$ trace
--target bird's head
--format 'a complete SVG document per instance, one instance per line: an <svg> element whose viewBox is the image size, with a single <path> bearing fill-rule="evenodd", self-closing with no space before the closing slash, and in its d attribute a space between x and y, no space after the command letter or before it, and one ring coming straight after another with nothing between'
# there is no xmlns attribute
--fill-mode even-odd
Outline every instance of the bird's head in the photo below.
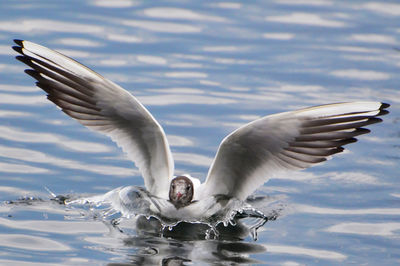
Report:
<svg viewBox="0 0 400 266"><path fill-rule="evenodd" d="M192 181L187 177L185 176L180 176L176 177L171 181L169 193L169 199L172 204L177 208L180 208L186 206L190 204L193 198L193 196L194 190Z"/></svg>

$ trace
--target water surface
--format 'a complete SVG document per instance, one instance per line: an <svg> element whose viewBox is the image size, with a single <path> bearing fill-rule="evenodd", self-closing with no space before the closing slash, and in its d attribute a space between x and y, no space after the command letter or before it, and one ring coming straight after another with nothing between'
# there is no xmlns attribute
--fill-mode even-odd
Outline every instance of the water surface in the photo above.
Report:
<svg viewBox="0 0 400 266"><path fill-rule="evenodd" d="M151 265L176 261L194 265L214 263L307 265L320 264L367 264L394 265L400 262L399 234L400 224L399 140L400 134L400 76L400 5L395 1L328 1L316 0L294 1L289 0L238 2L205 1L194 3L183 1L158 2L122 0L116 1L16 1L2 2L0 9L0 200L5 201L26 197L46 199L22 205L0 204L0 264L74 265L126 263ZM13 38L30 40L58 50L74 58L121 85L137 97L163 126L168 136L175 161L176 174L188 173L203 180L220 141L235 128L264 115L325 103L360 100L383 101L392 105L383 123L371 126L372 134L359 137L359 142L349 145L347 151L322 165L272 179L256 193L285 203L285 210L277 220L266 223L259 232L256 243L249 236L243 240L204 240L188 241L115 230L100 219L83 216L81 209L67 208L52 201L45 187L57 194L101 194L120 186L143 185L140 173L118 148L107 138L89 131L59 111L23 72L25 67L14 59L15 54L10 48Z"/></svg>

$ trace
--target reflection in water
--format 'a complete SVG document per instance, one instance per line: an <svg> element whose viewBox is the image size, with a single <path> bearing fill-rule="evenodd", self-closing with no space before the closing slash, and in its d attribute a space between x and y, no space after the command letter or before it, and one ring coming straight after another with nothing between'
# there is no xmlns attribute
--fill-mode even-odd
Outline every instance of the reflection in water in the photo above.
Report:
<svg viewBox="0 0 400 266"><path fill-rule="evenodd" d="M101 7L110 8L125 8L130 7L136 5L136 2L132 0L115 0L111 1L105 0L92 0L94 1L90 1L90 4Z"/></svg>
<svg viewBox="0 0 400 266"><path fill-rule="evenodd" d="M222 17L207 15L202 14L192 11L193 10L174 8L148 8L150 9L145 9L143 12L146 16L154 18L170 19L172 20L176 19L183 20L198 20L218 22L225 22L225 19Z"/></svg>
<svg viewBox="0 0 400 266"><path fill-rule="evenodd" d="M143 42L143 39L139 37L130 35L116 34L108 33L107 35L106 33L106 38L111 41L126 43L138 43Z"/></svg>
<svg viewBox="0 0 400 266"><path fill-rule="evenodd" d="M224 240L199 240L187 236L189 231L193 234L194 230L204 230L203 225L189 224L182 224L175 230L164 229L164 237L159 237L158 232L149 230L153 224L158 222L154 219L147 220L144 216L135 221L129 220L130 226L127 231L103 222L98 222L99 216L94 215L85 217L91 220L81 221L14 221L10 219L0 218L0 225L16 230L28 230L51 233L75 235L93 235L84 237L84 241L93 248L112 255L111 261L123 261L123 263L114 262L107 265L170 265L167 263L177 263L181 265L188 263L210 263L259 264L264 263L250 256L262 253L273 255L282 254L293 256L304 256L327 260L342 261L348 257L338 252L321 249L316 249L285 245L248 243L231 239L234 231L232 226L225 228L221 235ZM26 249L35 250L58 251L71 252L70 247L44 237L28 236L17 234L7 234L4 238L7 242L1 241L0 245L15 248L25 248L19 241L27 241ZM55 205L40 201L30 201L29 206L39 206L38 212L42 212L47 205L47 212L51 213ZM71 218L79 216L83 209L79 211L73 208L74 216L68 211L64 213ZM326 231L335 232L339 230L334 226ZM133 235L128 234L134 227L136 231ZM393 231L400 227L396 225L397 227L389 226ZM18 203L14 208L14 213L18 208ZM32 242L36 243L35 247L30 246ZM99 233L104 235L96 237ZM55 209L62 210L59 206ZM24 202L20 201L19 206ZM85 213L93 212L89 210ZM140 228L135 228L139 224Z"/></svg>
<svg viewBox="0 0 400 266"><path fill-rule="evenodd" d="M386 237L395 235L395 231L400 230L400 223L391 222L385 223L358 223L341 223L330 227L324 230L328 232L341 233L351 234L368 235L381 236ZM400 210L396 210L397 214L400 212Z"/></svg>
<svg viewBox="0 0 400 266"><path fill-rule="evenodd" d="M174 153L174 159L178 162L184 163L185 164L201 166L207 167L212 164L213 158L211 157L209 157L197 154L187 153Z"/></svg>
<svg viewBox="0 0 400 266"><path fill-rule="evenodd" d="M108 231L106 226L102 222L90 221L42 221L34 220L14 221L10 219L0 218L0 225L3 226L14 229L27 230L42 232L61 234L75 235L80 234L106 234ZM65 210L59 213L66 214ZM71 215L72 214L69 210L68 214ZM77 211L75 215L80 215Z"/></svg>
<svg viewBox="0 0 400 266"><path fill-rule="evenodd" d="M397 39L392 36L387 35L371 34L354 34L350 36L351 39L359 42L376 43L390 44L394 45L397 44Z"/></svg>
<svg viewBox="0 0 400 266"><path fill-rule="evenodd" d="M0 64L0 69L1 73L8 73L8 74L12 73L16 73L21 71L21 68L20 67L9 64Z"/></svg>
<svg viewBox="0 0 400 266"><path fill-rule="evenodd" d="M168 135L167 138L170 145L171 146L182 146L180 147L189 146L194 146L194 142L190 139L182 136L170 135Z"/></svg>
<svg viewBox="0 0 400 266"><path fill-rule="evenodd" d="M0 93L0 103L3 104L23 105L40 105L47 104L46 99L41 95L35 96L21 95L4 93Z"/></svg>
<svg viewBox="0 0 400 266"><path fill-rule="evenodd" d="M310 13L293 13L289 15L267 16L266 19L267 21L274 22L293 24L308 25L308 26L327 27L338 28L347 27L347 23L341 21L330 19L324 18L327 16L321 16L316 14Z"/></svg>
<svg viewBox="0 0 400 266"><path fill-rule="evenodd" d="M32 191L30 191L22 189L16 187L6 186L0 186L0 190L1 194L5 194L15 196L28 195L30 193L32 193ZM0 208L6 206L1 204L0 204Z"/></svg>
<svg viewBox="0 0 400 266"><path fill-rule="evenodd" d="M59 49L104 73L111 79L132 90L166 128L177 162L177 171L194 172L203 177L220 140L225 134L246 122L270 113L323 103L359 100L387 101L392 104L392 112L382 124L376 127L374 136L363 137L363 143L353 146L351 157L346 155L318 168L270 180L259 192L271 195L281 194L289 202L284 215L264 226L257 242L231 240L181 240L155 236L156 232L135 232L136 223L121 222L117 228L85 208L71 208L45 201L23 205L0 204L0 265L103 265L110 262L132 265L177 264L258 264L289 265L352 264L397 265L399 245L399 182L398 178L399 146L399 52L392 48L399 47L399 27L400 5L394 1L366 1L283 0L242 2L206 2L174 1L167 4L132 0L90 0L69 2L60 0L55 5L48 1L38 0L34 4L23 1L2 1L0 24L0 160L1 199L8 200L24 195L40 195L43 199L42 187L56 184L61 193L69 193L72 188L94 193L132 184L141 179L120 179L137 173L130 165L124 168L112 153L104 158L107 146L94 146L98 140L64 117L54 117L46 111L47 99L21 74L24 68L14 60L14 53L10 47L13 38L27 38Z"/></svg>
<svg viewBox="0 0 400 266"><path fill-rule="evenodd" d="M98 47L102 45L102 43L93 41L88 39L76 38L62 38L54 40L54 43L58 44L62 44L71 46L88 47Z"/></svg>
<svg viewBox="0 0 400 266"><path fill-rule="evenodd" d="M306 248L294 246L273 245L267 244L268 245L264 245L268 252L274 253L278 253L290 255L297 255L308 256L320 259L338 260L341 261L347 258L347 256L340 253L327 250L317 249Z"/></svg>
<svg viewBox="0 0 400 266"><path fill-rule="evenodd" d="M248 50L250 49L246 47L228 46L206 46L202 48L204 50L202 51L211 52L226 52L230 53L235 52L246 50Z"/></svg>
<svg viewBox="0 0 400 266"><path fill-rule="evenodd" d="M9 118L14 117L26 117L33 116L33 114L27 112L13 111L4 110L0 110L0 117L5 117Z"/></svg>
<svg viewBox="0 0 400 266"><path fill-rule="evenodd" d="M7 55L12 56L12 51L10 49L8 45L0 45L0 55Z"/></svg>
<svg viewBox="0 0 400 266"><path fill-rule="evenodd" d="M137 249L135 253L127 255L128 263L132 265L184 265L187 263L207 263L232 264L240 264L261 263L263 262L248 257L253 254L262 253L266 251L265 247L260 244L231 241L218 241L214 240L200 241L179 241L171 239L149 237L145 238L141 237L131 237L123 240L125 247L129 247ZM107 265L121 265L123 264L111 263Z"/></svg>
<svg viewBox="0 0 400 266"><path fill-rule="evenodd" d="M301 6L330 6L334 5L334 2L327 0L275 0L280 4L294 6L300 5Z"/></svg>
<svg viewBox="0 0 400 266"><path fill-rule="evenodd" d="M15 248L22 249L38 251L68 251L72 249L70 247L59 242L51 240L47 238L37 236L33 236L22 234L0 234L0 246L11 248Z"/></svg>
<svg viewBox="0 0 400 266"><path fill-rule="evenodd" d="M326 208L318 207L307 205L295 204L294 208L297 212L304 213L322 214L335 215L398 215L400 212L400 208L375 208L353 209L340 209Z"/></svg>
<svg viewBox="0 0 400 266"><path fill-rule="evenodd" d="M0 91L5 91L14 93L17 92L37 92L37 89L31 86L19 86L8 84L0 84ZM17 104L17 102L13 103L11 102L8 104Z"/></svg>
<svg viewBox="0 0 400 266"><path fill-rule="evenodd" d="M368 70L350 69L345 69L343 70L337 70L330 72L330 74L341 78L348 78L366 80L372 80L370 81L377 80L386 80L390 78L390 75L386 73L382 72Z"/></svg>
<svg viewBox="0 0 400 266"><path fill-rule="evenodd" d="M182 72L169 72L165 73L165 76L169 78L207 78L208 75L206 73L198 72L184 72L180 71Z"/></svg>
<svg viewBox="0 0 400 266"><path fill-rule="evenodd" d="M294 38L295 36L295 34L291 33L265 33L264 32L263 37L267 39L282 40L290 40Z"/></svg>
<svg viewBox="0 0 400 266"><path fill-rule="evenodd" d="M291 180L299 182L314 183L314 184L327 182L327 180L331 180L337 183L354 185L355 184L365 184L381 186L386 185L376 177L370 174L365 173L361 172L328 172L316 175L318 174L305 172L301 172L295 175L281 175L274 177L276 179ZM364 165L368 162L363 162ZM373 162L372 160L367 163Z"/></svg>
<svg viewBox="0 0 400 266"><path fill-rule="evenodd" d="M65 159L53 156L40 152L32 150L19 148L13 148L1 145L0 146L0 156L11 158L18 160L22 160L26 162L39 163L43 163L64 168L84 170L85 171L104 175L121 176L129 176L134 174L135 170L130 168L126 168L114 166L99 165L91 164L86 164L76 160L69 159ZM46 172L50 172L47 170L45 171L40 168L21 165L20 164L4 163L5 168L0 168L0 172L3 171L13 171L18 172L22 171L26 173L33 172L31 173Z"/></svg>
<svg viewBox="0 0 400 266"><path fill-rule="evenodd" d="M329 50L336 51L347 52L354 55L354 53L357 54L381 54L385 51L377 48L372 48L360 46L355 46L353 42L352 45L354 46L331 46L327 45L322 47L317 48ZM316 49L317 47L314 46Z"/></svg>
<svg viewBox="0 0 400 266"><path fill-rule="evenodd" d="M161 95L153 96L143 96L137 97L144 105L149 106L156 105L160 106L164 105L181 104L191 104L208 105L212 105L227 104L236 102L235 100L226 98L220 97L201 95L179 94L174 94L167 94L160 96ZM173 75L185 75L189 73L179 73L177 72ZM194 73L190 73L191 76ZM173 73L168 73L171 74Z"/></svg>
<svg viewBox="0 0 400 266"><path fill-rule="evenodd" d="M93 248L112 255L115 261L124 261L124 265L170 265L164 263L180 262L194 262L213 263L217 261L221 263L260 263L262 262L249 257L253 254L264 253L267 249L261 244L243 242L238 240L246 236L248 232L243 225L239 227L230 225L226 227L220 224L218 228L220 233L219 240L204 240L204 233L208 226L204 224L179 223L174 229L162 228L162 238L158 229L160 224L157 219L140 216L135 219L127 219L116 226L115 219L105 220L105 216L95 210L61 205L54 200L50 201L31 198L27 198L3 204L9 208L0 209L3 214L8 214L8 218L0 218L0 226L19 232L29 231L49 234L78 236L83 235L85 243ZM49 237L39 236L33 236L31 232L29 235L19 234L5 234L0 242L0 246L40 251L55 251L72 252L72 248ZM44 220L34 220L14 221L13 217L26 210L41 213L45 212L53 216L57 213L69 217L69 221L48 220L50 216L46 216ZM251 200L256 204L261 204L259 198ZM108 265L123 265L115 262ZM133 234L129 233L133 230Z"/></svg>
<svg viewBox="0 0 400 266"><path fill-rule="evenodd" d="M201 32L203 28L196 26L189 25L187 24L183 24L167 22L157 22L153 21L135 20L124 20L120 22L122 25L140 28L151 31L166 33L182 34L185 33L194 33Z"/></svg>
<svg viewBox="0 0 400 266"><path fill-rule="evenodd" d="M25 19L27 20L5 21L0 21L0 30L5 31L11 32L26 33L38 32L39 33L43 31L50 32L80 33L95 34L101 33L105 31L105 29L98 25L93 25L81 23L76 23L47 19Z"/></svg>
<svg viewBox="0 0 400 266"><path fill-rule="evenodd" d="M162 65L166 65L167 63L166 59L165 59L161 57L152 56L146 55L138 55L137 58L138 62L144 63L147 64Z"/></svg>
<svg viewBox="0 0 400 266"><path fill-rule="evenodd" d="M390 3L380 2L374 1L376 2L370 2L356 6L361 9L365 9L369 10L373 12L380 13L384 15L396 16L400 16L400 4L394 3Z"/></svg>
<svg viewBox="0 0 400 266"><path fill-rule="evenodd" d="M17 173L26 174L30 173L32 174L45 173L49 173L49 170L44 168L29 166L24 164L6 163L0 162L0 172L7 173Z"/></svg>
<svg viewBox="0 0 400 266"><path fill-rule="evenodd" d="M95 153L110 152L111 148L108 146L103 144L79 141L68 138L63 135L58 135L53 133L41 132L26 132L18 128L8 127L0 125L0 138L8 140L20 142L39 143L47 143L54 144L58 145L67 150L71 150L80 152Z"/></svg>

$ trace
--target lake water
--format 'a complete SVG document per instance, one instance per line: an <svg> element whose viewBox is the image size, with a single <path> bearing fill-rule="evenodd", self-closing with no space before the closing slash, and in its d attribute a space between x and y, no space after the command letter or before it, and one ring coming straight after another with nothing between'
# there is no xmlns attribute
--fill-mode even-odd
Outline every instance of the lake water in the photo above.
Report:
<svg viewBox="0 0 400 266"><path fill-rule="evenodd" d="M0 202L0 265L33 265L159 265L243 264L292 265L396 265L400 264L400 182L399 177L400 143L400 4L396 1L356 1L290 0L235 2L207 1L138 1L124 0L48 1L44 0L30 1L1 1L0 15ZM266 223L259 231L257 242L249 237L241 241L196 240L185 241L163 237L154 237L114 230L109 223L82 215L83 210L63 206L48 200L50 196L45 187L57 194L100 194L121 186L143 185L140 173L119 149L107 138L88 130L59 111L23 71L25 67L14 59L15 53L11 48L14 38L30 40L58 50L92 68L127 89L139 99L163 126L171 143L177 174L188 173L204 180L219 143L227 134L239 126L265 115L325 103L360 100L383 101L391 104L390 112L380 124L370 126L372 133L359 137L359 142L347 146L347 150L326 163L301 172L294 172L271 180L258 190L257 194L268 196L285 207L278 219ZM5 204L10 201L25 198L24 204Z"/></svg>

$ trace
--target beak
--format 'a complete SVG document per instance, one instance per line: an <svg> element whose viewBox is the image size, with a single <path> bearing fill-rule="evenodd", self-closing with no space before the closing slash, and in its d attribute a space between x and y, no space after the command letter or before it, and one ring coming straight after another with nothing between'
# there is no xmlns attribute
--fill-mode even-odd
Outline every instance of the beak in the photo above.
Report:
<svg viewBox="0 0 400 266"><path fill-rule="evenodd" d="M176 195L178 200L183 196L183 194L179 192L178 191Z"/></svg>

